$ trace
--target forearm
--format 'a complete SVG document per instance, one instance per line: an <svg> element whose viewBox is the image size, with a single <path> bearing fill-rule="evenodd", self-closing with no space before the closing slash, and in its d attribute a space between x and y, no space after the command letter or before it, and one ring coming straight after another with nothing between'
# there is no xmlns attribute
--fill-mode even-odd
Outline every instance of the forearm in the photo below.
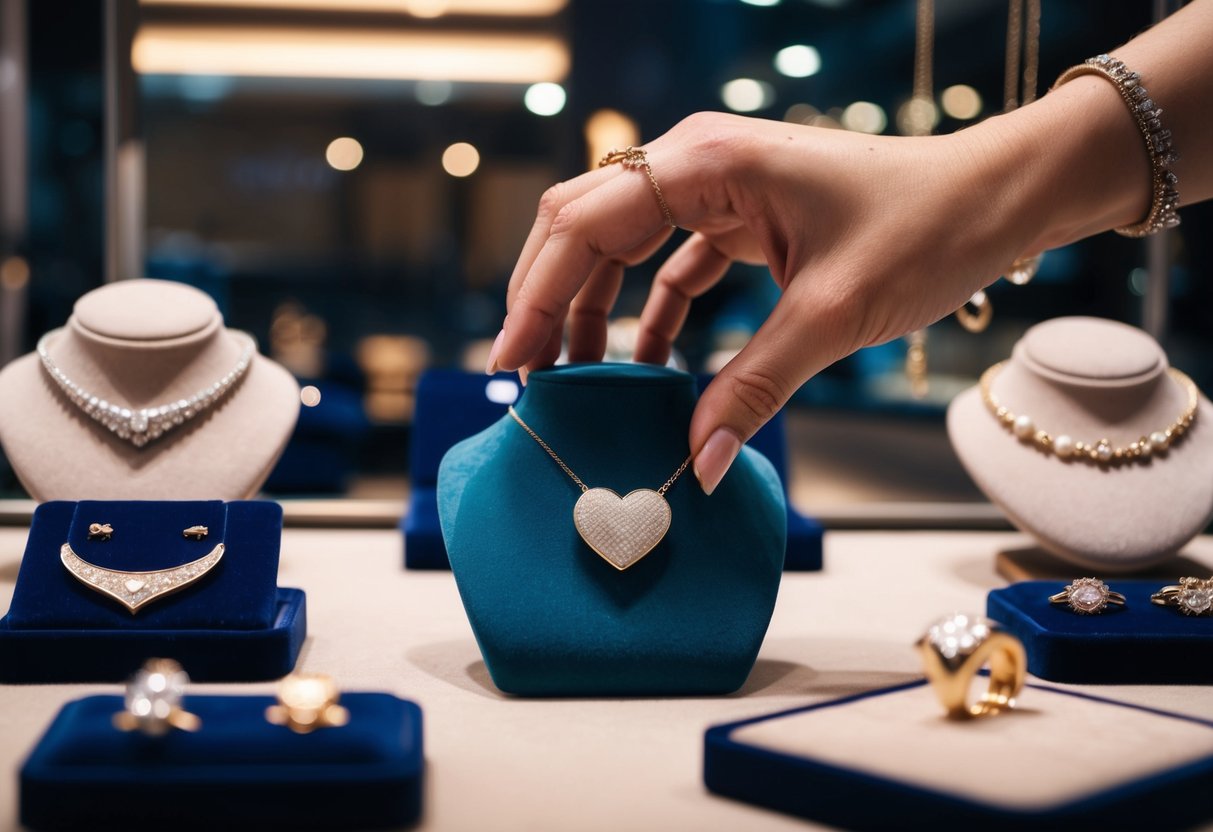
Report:
<svg viewBox="0 0 1213 832"><path fill-rule="evenodd" d="M1138 223L1148 213L1152 189L1149 156L1136 121L1113 84L1104 78L1083 74L1051 92L1033 104L972 128L970 142L1019 161L1009 201L1021 223L1026 244L1023 255L1057 247L1108 229ZM1171 131L1181 159L1175 164L1181 206L1213 197L1213 48L1213 0L1198 0L1123 46L1109 52L1140 74L1143 84L1162 111L1162 124Z"/></svg>

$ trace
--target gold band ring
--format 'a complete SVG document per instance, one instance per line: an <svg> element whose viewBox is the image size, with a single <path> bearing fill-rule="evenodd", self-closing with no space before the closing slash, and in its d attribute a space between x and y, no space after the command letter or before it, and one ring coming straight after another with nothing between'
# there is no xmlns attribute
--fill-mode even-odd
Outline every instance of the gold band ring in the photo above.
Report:
<svg viewBox="0 0 1213 832"><path fill-rule="evenodd" d="M615 148L609 151L598 163L598 167L605 167L619 162L625 168L642 170L648 177L668 226L676 227L670 210L667 204L662 191L653 173L644 149L630 146L622 150Z"/></svg>
<svg viewBox="0 0 1213 832"><path fill-rule="evenodd" d="M926 676L950 719L962 719L993 715L1014 707L1016 698L1022 689L1026 675L1026 653L1020 641L991 622L977 617L956 614L935 622L917 644ZM988 662L990 670L988 687L974 704L968 704L971 681Z"/></svg>
<svg viewBox="0 0 1213 832"><path fill-rule="evenodd" d="M345 726L349 720L349 711L338 703L341 693L332 678L321 674L290 674L281 681L278 688L278 704L266 708L265 717L270 723L287 727L295 733L306 734L320 728Z"/></svg>
<svg viewBox="0 0 1213 832"><path fill-rule="evenodd" d="M1185 615L1196 616L1213 616L1213 578L1203 579L1192 577L1183 577L1178 584L1164 587L1151 596L1151 602L1158 605L1174 607Z"/></svg>
<svg viewBox="0 0 1213 832"><path fill-rule="evenodd" d="M1061 592L1048 596L1051 604L1066 604L1072 612L1083 615L1103 613L1109 605L1124 606L1126 602L1124 595L1110 590L1107 584L1096 578L1080 578L1067 585Z"/></svg>

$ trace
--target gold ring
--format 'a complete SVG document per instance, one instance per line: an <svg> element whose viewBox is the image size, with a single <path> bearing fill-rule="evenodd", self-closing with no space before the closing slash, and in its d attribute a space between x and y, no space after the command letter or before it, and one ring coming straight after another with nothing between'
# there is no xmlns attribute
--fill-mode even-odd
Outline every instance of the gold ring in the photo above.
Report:
<svg viewBox="0 0 1213 832"><path fill-rule="evenodd" d="M1049 596L1050 603L1067 605L1071 611L1081 615L1102 614L1109 605L1125 606L1126 600L1123 594L1113 591L1101 580L1092 577L1076 579L1065 587L1061 592Z"/></svg>
<svg viewBox="0 0 1213 832"><path fill-rule="evenodd" d="M653 173L644 149L630 146L622 150L613 147L598 163L598 167L605 167L618 162L626 168L642 170L648 177L668 226L676 227L670 210L667 204L662 191Z"/></svg>
<svg viewBox="0 0 1213 832"><path fill-rule="evenodd" d="M1026 653L1020 641L990 621L973 616L954 614L934 623L917 643L923 662L925 673L949 718L962 719L992 715L1014 707L1016 698L1022 689L1026 674ZM990 668L988 688L973 705L968 705L969 685L980 669L988 663Z"/></svg>
<svg viewBox="0 0 1213 832"><path fill-rule="evenodd" d="M349 711L338 703L341 694L332 678L321 674L290 674L280 682L277 695L278 704L266 708L265 717L270 723L284 726L296 733L306 734L320 728L345 726L349 720Z"/></svg>
<svg viewBox="0 0 1213 832"><path fill-rule="evenodd" d="M1196 616L1213 616L1213 578L1203 579L1192 577L1183 577L1178 584L1164 587L1151 596L1152 603L1176 608L1185 615Z"/></svg>
<svg viewBox="0 0 1213 832"><path fill-rule="evenodd" d="M149 736L162 736L174 728L190 732L197 731L201 724L199 717L184 710L181 704L190 677L177 662L170 659L154 658L147 661L127 685L125 695L125 709L112 716L113 727L125 732L137 731Z"/></svg>

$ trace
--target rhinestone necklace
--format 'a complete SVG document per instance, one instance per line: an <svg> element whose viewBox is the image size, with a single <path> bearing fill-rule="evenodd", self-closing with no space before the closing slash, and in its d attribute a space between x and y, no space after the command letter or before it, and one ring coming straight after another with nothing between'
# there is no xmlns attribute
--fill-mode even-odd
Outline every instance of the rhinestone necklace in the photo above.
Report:
<svg viewBox="0 0 1213 832"><path fill-rule="evenodd" d="M987 410L1006 428L1022 441L1033 445L1043 452L1052 454L1062 459L1077 459L1097 464L1111 465L1148 460L1153 454L1165 452L1188 431L1196 418L1199 404L1199 390L1193 381L1185 374L1174 368L1168 368L1167 372L1188 394L1188 403L1183 412L1167 427L1142 436L1126 446L1113 446L1107 437L1090 443L1075 440L1068 434L1053 435L1037 427L1031 417L1025 413L1016 414L1003 405L992 391L993 380L1003 368L1006 362L999 362L985 371L980 380L980 391Z"/></svg>
<svg viewBox="0 0 1213 832"><path fill-rule="evenodd" d="M573 509L574 526L586 544L616 569L622 571L633 565L650 552L664 537L671 525L672 512L664 496L689 465L692 456L687 457L668 479L656 490L644 488L634 490L622 497L609 488L587 486L534 430L510 406L507 411L517 424L538 443L582 492Z"/></svg>
<svg viewBox="0 0 1213 832"><path fill-rule="evenodd" d="M247 339L248 343L233 369L216 382L201 389L192 395L161 406L135 409L107 401L88 391L70 379L55 363L49 354L48 347L52 337L58 335L63 329L57 329L47 333L39 340L36 350L45 370L67 398L88 416L103 425L120 438L139 448L206 411L233 389L245 375L256 349L256 343L252 336L238 331L232 332Z"/></svg>

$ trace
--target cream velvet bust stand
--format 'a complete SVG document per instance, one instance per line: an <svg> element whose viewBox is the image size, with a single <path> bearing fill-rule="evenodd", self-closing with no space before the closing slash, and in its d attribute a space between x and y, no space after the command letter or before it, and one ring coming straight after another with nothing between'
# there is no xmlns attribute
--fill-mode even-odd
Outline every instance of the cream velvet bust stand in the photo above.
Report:
<svg viewBox="0 0 1213 832"><path fill-rule="evenodd" d="M947 423L950 439L964 466L981 489L1019 529L1033 535L1043 548L1068 561L1103 572L1125 572L1159 563L1173 555L1207 525L1213 513L1213 409L1202 395L1194 427L1166 453L1140 463L1105 466L1060 459L1014 437L985 407L978 387L962 392L949 407ZM1030 415L1037 428L1091 444L1105 437L1115 446L1126 446L1141 436L1168 427L1188 406L1187 392L1166 373L1167 359L1159 345L1144 332L1118 322L1072 316L1044 322L1027 331L991 385L996 399L1014 413Z"/></svg>
<svg viewBox="0 0 1213 832"><path fill-rule="evenodd" d="M116 436L73 404L50 378L35 352L18 359L0 371L0 442L23 486L34 499L243 499L255 494L274 466L292 432L299 411L299 387L286 369L256 354L242 380L209 409L140 448ZM68 377L93 394L132 409L163 405L189 396L218 381L235 367L248 340L225 329L219 310L209 296L193 288L169 281L131 280L107 285L80 297L66 326L48 343L49 356Z"/></svg>

